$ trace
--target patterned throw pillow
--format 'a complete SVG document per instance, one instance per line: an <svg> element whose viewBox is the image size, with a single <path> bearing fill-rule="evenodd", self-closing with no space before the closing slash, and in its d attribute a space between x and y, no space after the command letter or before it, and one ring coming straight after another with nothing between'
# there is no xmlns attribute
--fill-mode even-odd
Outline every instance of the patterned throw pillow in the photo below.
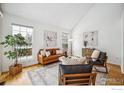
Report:
<svg viewBox="0 0 124 93"><path fill-rule="evenodd" d="M91 56L91 59L92 57L93 61L97 61L96 60L99 56L100 55L100 51L98 50L94 50Z"/></svg>
<svg viewBox="0 0 124 93"><path fill-rule="evenodd" d="M62 50L56 50L56 54L62 54Z"/></svg>
<svg viewBox="0 0 124 93"><path fill-rule="evenodd" d="M40 53L42 56L46 56L45 52L42 50L41 49Z"/></svg>
<svg viewBox="0 0 124 93"><path fill-rule="evenodd" d="M47 57L50 56L50 52L48 51L46 51L46 55Z"/></svg>

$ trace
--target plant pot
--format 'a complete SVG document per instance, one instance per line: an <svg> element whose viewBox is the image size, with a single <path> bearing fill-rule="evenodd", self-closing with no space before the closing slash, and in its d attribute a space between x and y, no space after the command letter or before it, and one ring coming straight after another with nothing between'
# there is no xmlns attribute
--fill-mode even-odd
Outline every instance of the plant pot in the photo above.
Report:
<svg viewBox="0 0 124 93"><path fill-rule="evenodd" d="M22 64L15 64L17 65L13 65L9 67L9 74L12 75L16 75L21 72L22 72Z"/></svg>
<svg viewBox="0 0 124 93"><path fill-rule="evenodd" d="M1 82L0 81L0 85L5 85L5 81Z"/></svg>

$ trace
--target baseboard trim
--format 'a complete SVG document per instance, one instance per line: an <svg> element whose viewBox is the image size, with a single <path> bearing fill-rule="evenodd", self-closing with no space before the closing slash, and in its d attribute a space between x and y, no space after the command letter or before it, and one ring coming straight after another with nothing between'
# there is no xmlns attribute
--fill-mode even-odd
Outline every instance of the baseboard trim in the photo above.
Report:
<svg viewBox="0 0 124 93"><path fill-rule="evenodd" d="M111 63L107 63L107 64L116 66L120 66L121 65Z"/></svg>
<svg viewBox="0 0 124 93"><path fill-rule="evenodd" d="M22 67L25 68L26 68L38 65L39 63L31 65L27 66ZM3 73L2 71L0 75L10 72L8 71L4 71Z"/></svg>

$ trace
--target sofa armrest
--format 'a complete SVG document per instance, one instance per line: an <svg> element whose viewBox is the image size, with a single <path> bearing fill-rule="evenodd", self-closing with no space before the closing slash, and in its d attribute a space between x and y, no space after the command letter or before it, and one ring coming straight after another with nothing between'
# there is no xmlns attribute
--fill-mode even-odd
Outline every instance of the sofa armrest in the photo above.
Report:
<svg viewBox="0 0 124 93"><path fill-rule="evenodd" d="M43 64L43 62L44 56L39 54L37 57L38 62L42 64Z"/></svg>

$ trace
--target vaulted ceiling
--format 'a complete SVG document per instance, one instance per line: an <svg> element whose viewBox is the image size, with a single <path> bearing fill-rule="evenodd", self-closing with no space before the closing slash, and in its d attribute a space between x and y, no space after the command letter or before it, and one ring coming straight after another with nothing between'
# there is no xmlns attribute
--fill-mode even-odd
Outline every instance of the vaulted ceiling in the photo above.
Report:
<svg viewBox="0 0 124 93"><path fill-rule="evenodd" d="M46 3L38 3L30 4L26 3L28 4L20 3L22 4L16 3L5 3L7 4L2 4L2 8L3 12L13 15L25 18L32 20L34 20L38 22L45 23L50 25L54 25L65 29L71 30L78 22L82 17L84 17L92 5L93 4L81 3L52 3L54 4Z"/></svg>

